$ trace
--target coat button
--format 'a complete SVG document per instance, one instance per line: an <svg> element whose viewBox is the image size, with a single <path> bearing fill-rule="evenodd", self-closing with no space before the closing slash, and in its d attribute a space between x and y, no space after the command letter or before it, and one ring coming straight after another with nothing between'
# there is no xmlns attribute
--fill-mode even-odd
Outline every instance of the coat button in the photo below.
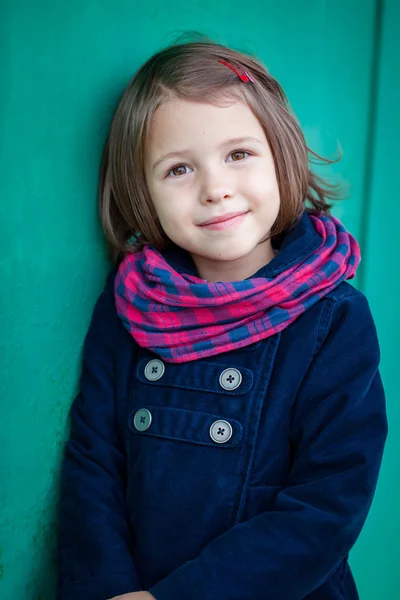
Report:
<svg viewBox="0 0 400 600"><path fill-rule="evenodd" d="M161 378L165 371L165 367L163 362L157 359L154 359L149 361L146 365L144 372L146 378L150 381L155 381Z"/></svg>
<svg viewBox="0 0 400 600"><path fill-rule="evenodd" d="M211 439L217 443L222 444L227 442L232 436L233 431L231 425L226 421L222 420L218 420L213 423L210 428L210 435Z"/></svg>
<svg viewBox="0 0 400 600"><path fill-rule="evenodd" d="M149 410L145 409L141 409L136 412L136 413L134 417L134 424L135 428L139 431L145 431L150 427L152 420L152 416Z"/></svg>
<svg viewBox="0 0 400 600"><path fill-rule="evenodd" d="M234 390L240 386L242 382L242 375L237 369L233 368L229 368L224 370L221 374L219 378L219 382L222 388L230 391Z"/></svg>

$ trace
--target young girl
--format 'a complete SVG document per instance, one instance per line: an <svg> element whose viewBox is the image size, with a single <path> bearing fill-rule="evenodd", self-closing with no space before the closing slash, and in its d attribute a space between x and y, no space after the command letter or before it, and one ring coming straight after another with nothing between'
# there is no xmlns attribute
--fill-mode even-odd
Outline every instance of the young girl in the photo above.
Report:
<svg viewBox="0 0 400 600"><path fill-rule="evenodd" d="M309 169L307 145L279 84L257 60L217 44L205 41L175 45L155 55L139 70L127 88L115 113L105 151L101 176L101 216L116 264L96 305L85 344L81 390L72 407L72 428L63 466L60 507L58 600L152 599L161 600L353 600L359 597L346 559L365 522L375 490L387 431L384 394L378 369L379 351L375 326L365 297L344 280L353 278L360 259L357 242L331 214L328 200L337 194Z"/></svg>

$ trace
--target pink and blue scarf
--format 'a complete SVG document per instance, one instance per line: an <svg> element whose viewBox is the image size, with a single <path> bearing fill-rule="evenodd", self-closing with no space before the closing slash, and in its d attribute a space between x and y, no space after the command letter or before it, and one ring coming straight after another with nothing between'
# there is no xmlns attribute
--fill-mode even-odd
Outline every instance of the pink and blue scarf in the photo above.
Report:
<svg viewBox="0 0 400 600"><path fill-rule="evenodd" d="M360 260L360 250L356 241L336 218L313 214L309 216L321 238L321 244L310 256L271 279L256 277L240 281L208 283L194 275L178 273L154 247L147 245L140 251L127 255L119 266L115 282L116 307L120 318L139 346L148 348L167 362L181 363L226 352L249 345L279 332L287 327L308 309L346 279L353 279Z"/></svg>

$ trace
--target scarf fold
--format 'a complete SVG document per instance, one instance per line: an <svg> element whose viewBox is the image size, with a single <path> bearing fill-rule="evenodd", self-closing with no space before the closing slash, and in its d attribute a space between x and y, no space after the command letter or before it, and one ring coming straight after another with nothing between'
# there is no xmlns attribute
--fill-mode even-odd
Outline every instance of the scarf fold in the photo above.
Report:
<svg viewBox="0 0 400 600"><path fill-rule="evenodd" d="M229 351L246 346L273 335L286 328L303 313L346 279L353 279L360 260L360 250L356 241L337 218L314 214L309 216L321 239L321 245L307 257L271 279L264 277L249 278L242 281L209 283L193 275L178 273L154 247L147 245L140 251L126 256L119 267L115 282L115 291L117 312L124 325L139 345L151 350L167 362L181 363Z"/></svg>

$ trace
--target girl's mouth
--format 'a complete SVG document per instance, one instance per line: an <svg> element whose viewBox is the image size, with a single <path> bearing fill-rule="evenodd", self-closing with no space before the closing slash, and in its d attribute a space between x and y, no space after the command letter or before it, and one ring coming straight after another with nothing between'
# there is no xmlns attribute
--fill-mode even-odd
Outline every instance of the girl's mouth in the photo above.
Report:
<svg viewBox="0 0 400 600"><path fill-rule="evenodd" d="M219 218L218 221L216 220L213 222L200 225L203 229L212 230L222 230L232 228L240 224L245 218L249 211L246 212L238 213L230 215L228 214Z"/></svg>

